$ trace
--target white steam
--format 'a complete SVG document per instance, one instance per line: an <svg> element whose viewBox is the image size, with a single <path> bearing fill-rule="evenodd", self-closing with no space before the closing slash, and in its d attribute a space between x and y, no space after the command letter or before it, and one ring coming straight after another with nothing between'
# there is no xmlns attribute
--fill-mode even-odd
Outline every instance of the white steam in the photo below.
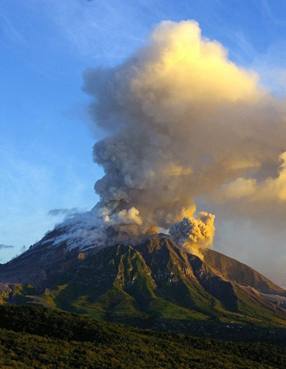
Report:
<svg viewBox="0 0 286 369"><path fill-rule="evenodd" d="M84 90L92 99L89 109L96 125L106 132L106 137L94 144L93 155L94 161L104 169L104 176L95 183L95 190L101 199L91 212L68 220L60 227L68 227L66 238L73 246L89 240L91 245L101 245L148 233L154 226L169 229L174 240L183 246L189 245L193 251L195 245L203 247L212 243L214 215L200 212L198 220L192 218L196 209L194 202L201 195L213 196L214 201L240 200L252 197L255 204L264 201L265 193L269 198L268 189L276 193L271 195L273 201L285 201L285 164L281 166L278 179L266 179L277 169L277 159L286 149L285 105L273 98L258 85L258 76L253 72L242 69L229 60L226 51L220 43L202 37L197 22L187 21L176 23L167 21L161 23L154 31L148 44L136 52L127 60L117 67L109 69L97 68L84 72Z"/></svg>

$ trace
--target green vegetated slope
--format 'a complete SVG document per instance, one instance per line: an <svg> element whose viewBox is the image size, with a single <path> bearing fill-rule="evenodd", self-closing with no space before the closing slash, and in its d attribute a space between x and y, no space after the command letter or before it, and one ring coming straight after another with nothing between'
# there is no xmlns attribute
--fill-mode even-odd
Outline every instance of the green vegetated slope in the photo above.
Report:
<svg viewBox="0 0 286 369"><path fill-rule="evenodd" d="M186 335L172 334L143 330L109 322L101 322L91 318L44 308L39 308L23 306L0 306L0 368L135 368L213 368L217 369L232 368L269 368L286 368L285 340L276 345L257 342L238 342L217 340L206 338L197 338Z"/></svg>
<svg viewBox="0 0 286 369"><path fill-rule="evenodd" d="M233 261L231 267L227 267L220 254L208 262L203 260L180 249L168 239L150 239L137 247L122 245L108 247L74 264L51 281L47 281L47 287L42 291L37 290L30 284L14 284L9 294L2 294L2 304L22 304L49 307L82 314L102 320L122 323L157 330L192 334L209 335L215 337L251 337L257 333L253 326L286 327L286 310L268 301L260 294L259 290L275 293L283 291L250 268ZM250 273L252 286L237 283L238 278L247 281L246 273ZM228 274L226 279L223 273Z"/></svg>

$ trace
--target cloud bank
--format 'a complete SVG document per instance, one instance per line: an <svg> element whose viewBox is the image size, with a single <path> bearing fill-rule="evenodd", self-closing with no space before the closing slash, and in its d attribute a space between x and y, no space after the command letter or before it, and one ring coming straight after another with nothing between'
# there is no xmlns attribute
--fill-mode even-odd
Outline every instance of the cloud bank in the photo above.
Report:
<svg viewBox="0 0 286 369"><path fill-rule="evenodd" d="M48 215L53 216L64 216L69 217L81 212L78 208L73 208L69 209L65 208L60 208L56 209L51 209L48 213Z"/></svg>
<svg viewBox="0 0 286 369"><path fill-rule="evenodd" d="M0 250L5 249L13 248L15 247L11 245L1 244L0 245Z"/></svg>

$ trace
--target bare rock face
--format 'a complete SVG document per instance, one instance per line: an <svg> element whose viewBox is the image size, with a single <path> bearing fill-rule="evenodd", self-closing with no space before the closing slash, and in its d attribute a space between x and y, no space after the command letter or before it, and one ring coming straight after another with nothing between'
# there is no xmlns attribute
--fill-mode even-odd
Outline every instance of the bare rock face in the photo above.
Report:
<svg viewBox="0 0 286 369"><path fill-rule="evenodd" d="M286 322L286 291L276 285L248 266L212 250L205 250L202 259L185 251L177 246L165 235L143 237L138 244L130 243L98 248L90 248L84 252L76 247L69 251L65 241L54 245L53 240L54 235L52 231L23 254L6 264L0 266L0 304L29 304L45 306L83 313L102 319L132 323L133 325L160 324L167 325L166 321L195 319L228 319L232 321L260 321Z"/></svg>
<svg viewBox="0 0 286 369"><path fill-rule="evenodd" d="M275 284L250 267L233 259L213 250L209 249L203 250L204 261L213 268L217 270L222 275L229 280L238 284L242 286L247 286L255 288L258 292L273 294L285 294L285 290Z"/></svg>

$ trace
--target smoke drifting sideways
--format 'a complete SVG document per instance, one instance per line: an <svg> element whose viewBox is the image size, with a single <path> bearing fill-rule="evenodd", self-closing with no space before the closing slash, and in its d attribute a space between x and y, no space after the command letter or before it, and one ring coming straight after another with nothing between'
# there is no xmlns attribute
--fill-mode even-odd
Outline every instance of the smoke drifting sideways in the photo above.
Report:
<svg viewBox="0 0 286 369"><path fill-rule="evenodd" d="M196 209L194 201L202 195L212 197L214 201L223 202L229 200L221 195L223 186L227 186L228 191L242 184L245 188L244 193L253 195L256 187L263 187L263 169L277 167L277 159L286 149L285 107L260 86L258 74L237 66L228 59L227 52L219 42L202 37L199 26L195 21L184 21L179 23L164 21L155 28L147 45L139 49L120 65L108 69L100 68L85 70L83 91L92 96L89 111L96 125L105 132L105 137L95 144L93 150L93 161L104 169L104 176L95 183L95 190L101 199L90 212L76 215L56 227L64 230L54 243L66 240L70 248L77 247L92 247L111 244L139 236L156 233L156 226L170 231L170 235L179 245L200 255L198 250L211 244L214 233L214 215L200 212L197 221L194 217Z"/></svg>

